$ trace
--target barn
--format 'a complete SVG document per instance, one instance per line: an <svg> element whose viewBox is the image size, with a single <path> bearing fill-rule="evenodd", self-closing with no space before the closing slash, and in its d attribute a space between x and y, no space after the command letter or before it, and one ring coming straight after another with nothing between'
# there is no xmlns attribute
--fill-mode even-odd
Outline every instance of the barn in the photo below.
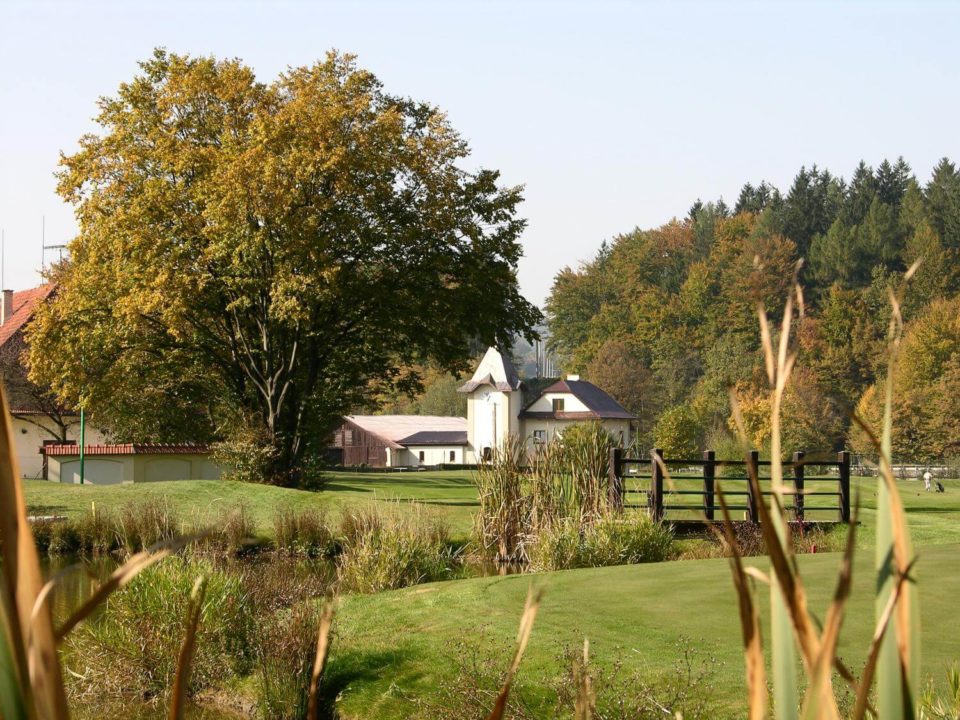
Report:
<svg viewBox="0 0 960 720"><path fill-rule="evenodd" d="M335 432L333 445L339 461L342 465L365 465L373 467L412 467L445 464L463 464L467 441L467 418L455 417L404 415L348 415Z"/></svg>

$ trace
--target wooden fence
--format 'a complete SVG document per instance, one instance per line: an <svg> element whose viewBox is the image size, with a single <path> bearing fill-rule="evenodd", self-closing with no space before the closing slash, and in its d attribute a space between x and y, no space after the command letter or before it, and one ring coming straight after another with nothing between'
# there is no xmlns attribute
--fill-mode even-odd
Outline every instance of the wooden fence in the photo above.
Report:
<svg viewBox="0 0 960 720"><path fill-rule="evenodd" d="M759 503L774 493L768 489L770 460L759 460L759 453L753 450L744 461L716 460L714 450L705 451L701 459L667 459L659 448L653 451L661 460L626 457L622 448L611 449L609 468L611 500L618 507L646 507L653 519L660 520L677 511L695 511L709 522L721 519L716 484L721 483L728 509L733 512L744 511L745 519L755 523L759 523ZM803 452L794 453L791 460L783 461L785 483L791 483L793 488L785 488L782 493L793 498L786 509L792 510L795 521L808 521L811 513L836 512L839 522L850 523L850 452L844 451L834 455L808 455ZM815 497L837 498L835 505L808 506L806 499ZM646 503L630 503L630 497L635 494L646 495ZM669 470L669 487L665 487L664 466ZM751 476L757 478L759 491L750 480ZM816 472L807 474L808 468Z"/></svg>

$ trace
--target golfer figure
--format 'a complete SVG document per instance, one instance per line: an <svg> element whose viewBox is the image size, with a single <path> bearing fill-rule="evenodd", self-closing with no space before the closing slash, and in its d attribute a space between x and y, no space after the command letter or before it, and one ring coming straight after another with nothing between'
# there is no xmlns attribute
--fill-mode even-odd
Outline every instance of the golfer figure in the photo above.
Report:
<svg viewBox="0 0 960 720"><path fill-rule="evenodd" d="M931 482L932 476L928 469L923 476L925 491L929 491L932 489Z"/></svg>

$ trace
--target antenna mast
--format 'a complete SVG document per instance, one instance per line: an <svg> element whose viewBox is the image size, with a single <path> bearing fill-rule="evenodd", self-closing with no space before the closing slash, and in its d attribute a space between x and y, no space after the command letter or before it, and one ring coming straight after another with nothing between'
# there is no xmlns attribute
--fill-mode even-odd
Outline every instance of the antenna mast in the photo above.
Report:
<svg viewBox="0 0 960 720"><path fill-rule="evenodd" d="M43 273L46 267L46 257L47 251L59 251L58 261L62 261L63 257L63 250L67 248L65 244L57 244L47 245L45 239L45 216L42 216L42 254L40 275L43 280Z"/></svg>

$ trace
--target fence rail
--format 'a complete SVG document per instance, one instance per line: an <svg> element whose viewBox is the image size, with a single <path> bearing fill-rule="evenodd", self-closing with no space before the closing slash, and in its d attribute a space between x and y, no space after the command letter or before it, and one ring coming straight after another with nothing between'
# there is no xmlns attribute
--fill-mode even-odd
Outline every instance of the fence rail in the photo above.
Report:
<svg viewBox="0 0 960 720"><path fill-rule="evenodd" d="M611 502L616 507L638 507L627 502L627 495L638 490L628 487L628 481L649 481L648 489L638 491L646 494L646 507L653 519L662 520L671 511L701 511L706 521L715 521L719 505L717 497L719 484L729 509L745 511L746 519L754 523L759 523L759 506L764 497L773 495L773 491L764 489L763 483L771 481L769 474L760 474L772 464L769 460L760 460L758 451L753 451L742 461L716 460L714 450L706 450L701 459L665 458L661 449L653 449L656 459L629 458L618 447L611 450L609 466ZM790 506L797 521L806 521L809 512L836 511L839 522L850 523L850 483L851 457L849 452L843 451L833 455L794 453L791 459L783 461L784 483L791 482L793 488L785 488L781 494L793 499ZM837 498L834 506L808 506L805 499L814 497ZM649 474L630 471L649 466ZM807 468L819 468L818 474L808 475ZM836 469L836 475L824 474L824 469ZM678 472L665 473L664 468L678 468ZM666 498L680 498L675 502L665 502ZM807 481L817 485L808 490ZM670 487L665 490L664 483L668 478ZM699 469L699 473L689 474L692 469ZM826 482L828 489L821 489Z"/></svg>

